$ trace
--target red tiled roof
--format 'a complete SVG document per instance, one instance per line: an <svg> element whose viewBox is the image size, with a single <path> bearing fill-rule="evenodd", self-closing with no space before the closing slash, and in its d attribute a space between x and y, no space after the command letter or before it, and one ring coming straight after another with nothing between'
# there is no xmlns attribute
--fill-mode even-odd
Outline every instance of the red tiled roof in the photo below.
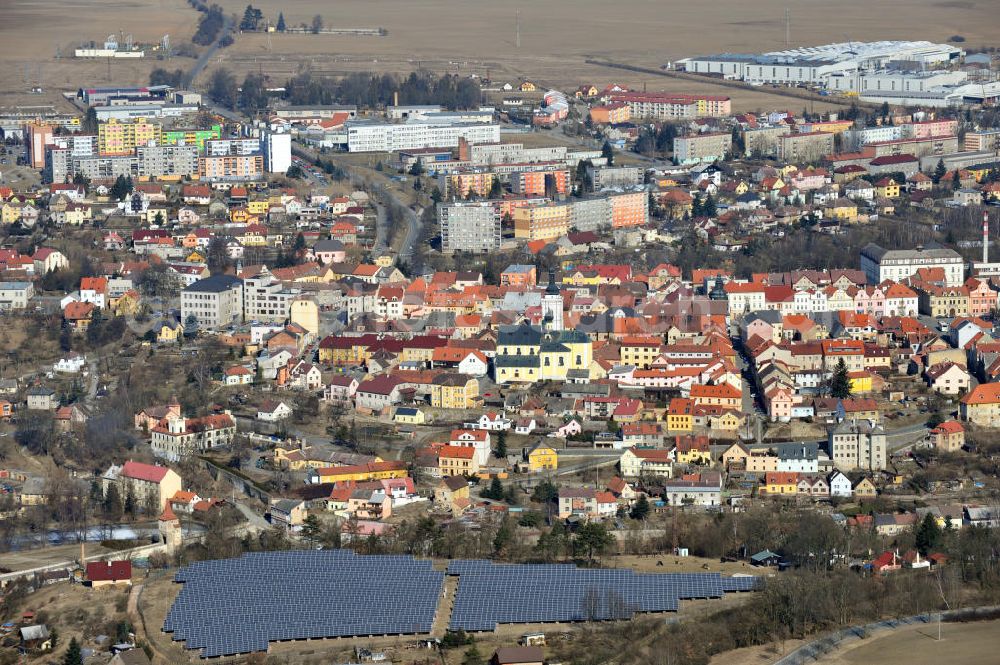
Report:
<svg viewBox="0 0 1000 665"><path fill-rule="evenodd" d="M125 477L149 482L158 483L162 481L169 469L165 467L158 466L132 461L127 461L122 469L121 475Z"/></svg>

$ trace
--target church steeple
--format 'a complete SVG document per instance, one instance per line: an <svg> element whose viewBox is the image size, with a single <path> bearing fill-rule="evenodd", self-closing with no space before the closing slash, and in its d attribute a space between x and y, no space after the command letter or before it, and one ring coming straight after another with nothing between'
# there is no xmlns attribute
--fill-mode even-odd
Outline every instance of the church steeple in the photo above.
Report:
<svg viewBox="0 0 1000 665"><path fill-rule="evenodd" d="M563 299L558 285L556 281L554 268L549 270L549 282L542 298L542 303L543 325L549 330L556 331L560 331L564 329L563 320Z"/></svg>

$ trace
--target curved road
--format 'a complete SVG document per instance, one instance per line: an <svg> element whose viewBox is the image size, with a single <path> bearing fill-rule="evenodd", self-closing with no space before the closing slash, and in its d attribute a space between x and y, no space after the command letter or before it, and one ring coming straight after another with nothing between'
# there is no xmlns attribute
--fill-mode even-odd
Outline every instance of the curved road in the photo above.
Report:
<svg viewBox="0 0 1000 665"><path fill-rule="evenodd" d="M209 61L213 57L220 47L220 43L223 38L231 34L234 27L234 22L232 16L225 14L223 26L215 40L196 61L182 81L182 87L188 89L207 66Z"/></svg>

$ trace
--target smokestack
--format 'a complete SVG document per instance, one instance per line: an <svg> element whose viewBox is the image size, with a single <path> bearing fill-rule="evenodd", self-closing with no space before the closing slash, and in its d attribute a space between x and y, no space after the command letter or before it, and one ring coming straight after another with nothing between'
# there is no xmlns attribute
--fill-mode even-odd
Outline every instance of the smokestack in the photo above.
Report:
<svg viewBox="0 0 1000 665"><path fill-rule="evenodd" d="M984 211L983 216L982 238L983 242L983 252L982 256L984 265L988 263L988 251L989 247L988 226L988 213Z"/></svg>
<svg viewBox="0 0 1000 665"><path fill-rule="evenodd" d="M399 94L396 90L393 94L393 103L394 107L399 105L398 98L399 100Z"/></svg>

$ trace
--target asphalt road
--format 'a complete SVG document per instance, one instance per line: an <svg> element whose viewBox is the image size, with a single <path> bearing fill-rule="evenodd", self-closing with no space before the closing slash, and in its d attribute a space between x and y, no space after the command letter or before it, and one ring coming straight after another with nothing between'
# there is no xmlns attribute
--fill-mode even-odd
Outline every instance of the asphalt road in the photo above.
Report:
<svg viewBox="0 0 1000 665"><path fill-rule="evenodd" d="M186 89L190 89L191 85L204 70L211 59L219 49L221 40L225 37L231 34L234 27L234 23L233 18L229 15L224 16L224 23L222 28L219 32L216 39L201 55L194 64L182 81L182 87Z"/></svg>

